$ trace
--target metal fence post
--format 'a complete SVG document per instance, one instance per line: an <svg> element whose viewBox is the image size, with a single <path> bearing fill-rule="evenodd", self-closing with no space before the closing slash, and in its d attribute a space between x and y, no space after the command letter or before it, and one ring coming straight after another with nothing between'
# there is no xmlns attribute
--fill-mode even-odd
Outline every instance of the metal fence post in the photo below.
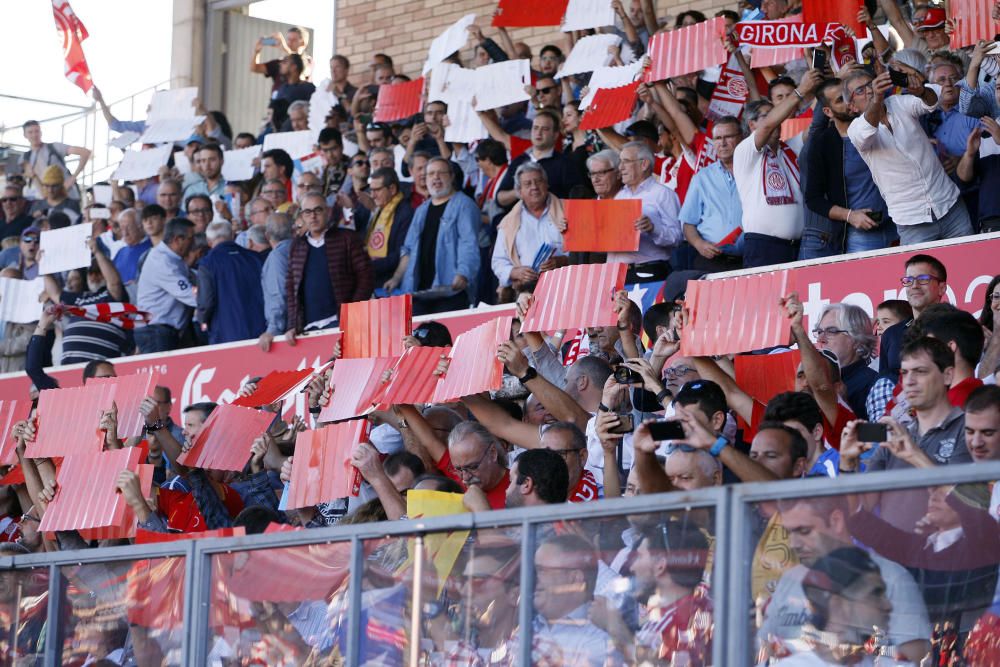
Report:
<svg viewBox="0 0 1000 667"><path fill-rule="evenodd" d="M204 543L199 540L191 540L188 546L185 574L185 635L184 640L187 644L185 656L189 665L205 665L207 659L211 612L210 608L212 584L211 575L211 554L204 552Z"/></svg>
<svg viewBox="0 0 1000 667"><path fill-rule="evenodd" d="M529 521L523 521L521 530L522 534L521 551L519 617L519 632L520 642L518 647L519 657L519 663L523 667L528 667L532 664L533 620L534 613L533 604L533 593L535 577L534 564L535 542L534 524Z"/></svg>
<svg viewBox="0 0 1000 667"><path fill-rule="evenodd" d="M349 606L347 648L346 665L352 666L360 664L360 654L361 620L362 592L364 559L362 539L356 536L351 539L351 555L348 592Z"/></svg>
<svg viewBox="0 0 1000 667"><path fill-rule="evenodd" d="M64 629L60 614L62 599L65 592L65 584L61 571L61 566L53 564L49 566L49 577L48 600L44 646L45 651L43 664L47 667L56 667L61 664Z"/></svg>

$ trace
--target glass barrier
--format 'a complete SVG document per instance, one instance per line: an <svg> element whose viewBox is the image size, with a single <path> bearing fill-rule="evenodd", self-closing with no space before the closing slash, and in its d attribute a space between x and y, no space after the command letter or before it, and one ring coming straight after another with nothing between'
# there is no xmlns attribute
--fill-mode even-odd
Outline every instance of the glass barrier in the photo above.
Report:
<svg viewBox="0 0 1000 667"><path fill-rule="evenodd" d="M64 623L62 630L62 664L133 664L143 667L184 664L182 653L184 616L185 559L181 557L95 563L60 567L65 590L60 605L60 617Z"/></svg>
<svg viewBox="0 0 1000 667"><path fill-rule="evenodd" d="M978 483L820 497L805 497L751 504L751 553L752 645L757 664L894 664L975 665L1000 664L1000 623L996 598L1000 550L1000 530L996 521L1000 487Z"/></svg>
<svg viewBox="0 0 1000 667"><path fill-rule="evenodd" d="M33 664L42 656L44 648L44 631L48 602L49 567L41 567L32 569L0 571L0 664Z"/></svg>

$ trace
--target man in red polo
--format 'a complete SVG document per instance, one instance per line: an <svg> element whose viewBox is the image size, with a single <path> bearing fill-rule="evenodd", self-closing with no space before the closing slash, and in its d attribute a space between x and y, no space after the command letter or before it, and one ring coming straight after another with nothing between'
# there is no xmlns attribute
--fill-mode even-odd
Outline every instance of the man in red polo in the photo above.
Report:
<svg viewBox="0 0 1000 667"><path fill-rule="evenodd" d="M436 462L438 469L444 474L468 488L475 486L483 491L491 509L503 509L506 505L506 492L511 480L506 462L506 452L501 442L483 426L476 422L467 421L461 423L453 429L449 435L447 448Z"/></svg>

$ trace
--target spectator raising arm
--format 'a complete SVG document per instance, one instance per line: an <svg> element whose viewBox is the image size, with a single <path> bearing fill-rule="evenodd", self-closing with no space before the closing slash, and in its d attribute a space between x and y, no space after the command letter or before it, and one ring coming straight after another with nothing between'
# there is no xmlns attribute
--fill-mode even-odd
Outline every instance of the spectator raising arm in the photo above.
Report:
<svg viewBox="0 0 1000 667"><path fill-rule="evenodd" d="M815 347L803 325L804 307L795 292L780 301L790 321L791 332L800 349L803 371L813 396L830 424L836 424L838 416L838 394L830 372L830 364L828 359Z"/></svg>
<svg viewBox="0 0 1000 667"><path fill-rule="evenodd" d="M772 140L772 135L777 134L783 122L797 112L802 101L811 96L822 80L822 75L818 70L810 69L803 76L799 85L794 92L775 106L763 117L759 121L753 134L755 147L758 152Z"/></svg>
<svg viewBox="0 0 1000 667"><path fill-rule="evenodd" d="M640 489L643 495L655 493L668 492L676 490L666 473L664 467L657 461L655 453L659 444L653 439L649 431L648 423L643 423L634 431L633 442L635 462L634 463ZM605 428L612 428L616 425L612 423Z"/></svg>

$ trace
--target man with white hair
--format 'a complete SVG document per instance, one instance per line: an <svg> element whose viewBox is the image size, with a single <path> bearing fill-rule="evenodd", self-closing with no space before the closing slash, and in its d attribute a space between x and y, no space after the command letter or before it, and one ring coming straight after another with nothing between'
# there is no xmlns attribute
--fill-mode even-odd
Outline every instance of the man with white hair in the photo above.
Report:
<svg viewBox="0 0 1000 667"><path fill-rule="evenodd" d="M680 203L676 192L659 183L653 174L655 159L649 147L643 142L633 141L624 145L621 151L619 169L623 186L614 199L640 199L642 203L642 215L632 223L640 233L639 249L635 252L620 252L608 253L608 262L622 262L634 265L630 272L638 275L628 277L627 281L639 280L652 281L664 279L669 271L668 261L671 251L683 238L679 217Z"/></svg>
<svg viewBox="0 0 1000 667"><path fill-rule="evenodd" d="M291 131L297 131L308 130L308 122L309 102L305 100L297 100L290 105L288 109L288 120Z"/></svg>
<svg viewBox="0 0 1000 667"><path fill-rule="evenodd" d="M116 254L113 261L123 283L127 286L135 282L138 276L138 264L141 257L152 248L152 243L143 230L139 216L139 212L133 208L129 208L122 211L119 215L119 227L125 244ZM130 298L135 296L130 294Z"/></svg>
<svg viewBox="0 0 1000 667"><path fill-rule="evenodd" d="M214 222L207 227L206 234L211 249L199 264L199 272L196 319L212 344L255 338L265 331L263 296L261 286L262 259L259 254L235 244L232 225L226 222Z"/></svg>
<svg viewBox="0 0 1000 667"><path fill-rule="evenodd" d="M587 158L586 165L589 178L593 189L598 199L613 199L621 189L622 185L620 173L620 158L616 151L609 149L604 149Z"/></svg>
<svg viewBox="0 0 1000 667"><path fill-rule="evenodd" d="M263 351L268 352L274 336L283 334L287 329L287 310L286 281L289 263L289 251L291 243L293 219L286 213L273 213L268 217L265 231L267 240L271 249L264 260L261 278L266 329L259 337L258 344Z"/></svg>

